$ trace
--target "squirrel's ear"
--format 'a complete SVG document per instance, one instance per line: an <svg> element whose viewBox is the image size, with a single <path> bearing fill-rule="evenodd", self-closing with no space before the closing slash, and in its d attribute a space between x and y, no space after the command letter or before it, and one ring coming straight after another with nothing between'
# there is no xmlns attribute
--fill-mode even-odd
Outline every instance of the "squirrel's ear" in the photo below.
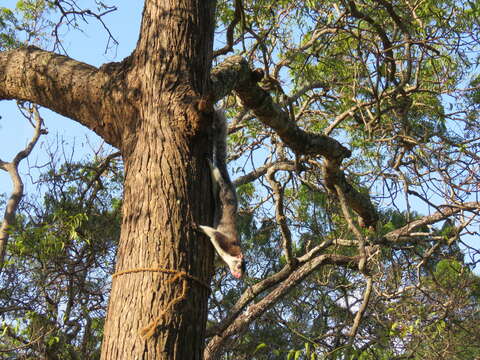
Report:
<svg viewBox="0 0 480 360"><path fill-rule="evenodd" d="M200 225L199 227L208 237L213 238L215 237L216 230L213 228L208 226L204 226Z"/></svg>
<svg viewBox="0 0 480 360"><path fill-rule="evenodd" d="M200 229L207 235L214 246L216 247L218 246L224 250L225 250L226 245L225 243L227 239L223 233L219 231L214 228L207 226L199 226Z"/></svg>

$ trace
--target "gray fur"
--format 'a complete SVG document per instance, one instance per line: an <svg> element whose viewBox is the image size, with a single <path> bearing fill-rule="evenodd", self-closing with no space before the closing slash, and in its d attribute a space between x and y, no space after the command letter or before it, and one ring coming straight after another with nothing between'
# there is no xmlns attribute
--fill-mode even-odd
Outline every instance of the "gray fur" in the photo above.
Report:
<svg viewBox="0 0 480 360"><path fill-rule="evenodd" d="M226 161L227 155L227 125L224 113L217 110L214 114L214 141L213 162L209 162L211 172L213 193L215 205L214 227L200 226L202 230L210 239L220 257L226 262L234 276L238 278L243 275L244 267L245 266L236 227L236 220L238 204L237 200L236 191L231 181L228 173Z"/></svg>

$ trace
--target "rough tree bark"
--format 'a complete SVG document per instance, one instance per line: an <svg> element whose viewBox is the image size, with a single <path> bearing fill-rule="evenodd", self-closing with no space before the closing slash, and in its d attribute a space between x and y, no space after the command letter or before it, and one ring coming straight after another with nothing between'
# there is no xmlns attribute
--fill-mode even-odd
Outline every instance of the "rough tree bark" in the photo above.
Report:
<svg viewBox="0 0 480 360"><path fill-rule="evenodd" d="M210 195L210 180L205 154L211 153L211 108L200 110L197 102L203 99L218 100L233 90L262 122L277 132L284 143L296 152L324 157L326 183L331 187L338 186L343 192L347 202L360 216L367 227L376 223L377 215L369 198L357 192L346 180L340 165L352 153L337 141L327 135L306 132L290 121L288 116L257 83L262 74L252 70L241 56L231 57L211 73L215 1L185 0L146 0L138 43L133 53L121 62L106 64L98 68L32 46L0 53L0 99L15 99L31 101L64 115L88 127L121 151L125 166L125 174L122 229L103 340L102 359L201 359L204 345L208 292L207 285L213 270L213 249L205 237L196 231L196 224L211 224L213 210ZM314 252L307 258L298 260L298 268L292 266L259 285L259 292L280 283L277 290L248 316L232 320L252 298L240 301L236 309L220 329L226 337L215 336L206 351L208 357L216 357L225 339L260 315L286 292L317 267L327 263L356 264L356 258L342 259L324 258ZM176 278L175 272L183 272L191 277ZM148 339L140 336L145 329L151 330Z"/></svg>
<svg viewBox="0 0 480 360"><path fill-rule="evenodd" d="M208 288L188 278L186 298L167 307L182 294L183 278L172 281L174 274L151 271L134 271L130 270L158 268L182 271L207 283L213 271L213 250L196 230L194 224L211 224L213 208L209 198L210 181L204 155L210 151L209 135L211 118L207 113L198 111L195 105L198 99L210 93L209 77L212 54L215 1L183 0L145 0L140 36L135 51L122 62L107 64L98 69L66 57L31 47L0 53L0 99L15 99L26 100L42 105L81 123L121 150L125 166L123 218L116 268L121 275L114 277L106 322L101 359L200 359L203 351L207 310ZM153 336L146 340L140 335L140 331L165 311L165 315L160 317Z"/></svg>
<svg viewBox="0 0 480 360"><path fill-rule="evenodd" d="M117 259L116 272L133 269L156 267L181 270L198 277L211 272L212 253L206 256L205 243L198 244L199 235L194 228L194 223L209 223L212 219L202 218L202 214L210 214L210 203L201 197L210 192L204 180L208 179L205 157L209 145L207 139L208 119L195 108L196 99L207 92L212 50L214 2L193 0L169 1L146 1L138 44L132 56L127 76L129 86L142 99L138 103L138 116L122 134L122 150L125 166L125 180L122 230ZM139 272L119 276L113 280L102 351L102 359L138 358L147 359L200 359L204 340L208 291L196 282L189 281L186 299L167 309L167 304L182 294L181 280L168 284L171 275L161 273ZM167 310L154 336L147 341L137 334L163 311Z"/></svg>

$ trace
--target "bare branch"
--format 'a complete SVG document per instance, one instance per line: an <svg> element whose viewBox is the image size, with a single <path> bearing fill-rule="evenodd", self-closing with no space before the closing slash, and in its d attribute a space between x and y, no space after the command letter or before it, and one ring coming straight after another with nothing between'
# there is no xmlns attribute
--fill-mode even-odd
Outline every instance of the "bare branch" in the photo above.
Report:
<svg viewBox="0 0 480 360"><path fill-rule="evenodd" d="M266 174L269 169L274 168L278 170L282 170L291 171L295 170L295 163L292 161L279 161L281 162L269 163L258 168L247 174L236 179L233 183L235 187L237 187L246 184L255 180Z"/></svg>
<svg viewBox="0 0 480 360"><path fill-rule="evenodd" d="M112 160L122 155L121 154L120 152L116 152L109 154L94 170L96 173L94 177L92 178L86 186L84 191L83 191L79 197L83 203L83 201L88 191L93 185L95 182L99 181L99 180L101 176L108 168ZM94 199L92 198L91 198L89 202L90 202Z"/></svg>
<svg viewBox="0 0 480 360"><path fill-rule="evenodd" d="M365 249L365 239L363 235L354 223L349 211L346 198L340 186L335 185L335 189L337 193L343 214L350 230L351 230L357 239L358 243L359 253L361 257L361 260L359 264L359 269L362 273L365 271L366 261L367 257Z"/></svg>
<svg viewBox="0 0 480 360"><path fill-rule="evenodd" d="M436 223L450 217L463 211L478 212L480 211L480 202L467 202L467 203L451 205L441 205L437 207L440 210L431 215L425 216L419 219L415 220L400 228L387 233L381 241L385 241L391 243L396 243L411 239L409 236L411 232L419 227Z"/></svg>
<svg viewBox="0 0 480 360"><path fill-rule="evenodd" d="M221 99L233 90L240 98L245 107L252 110L255 115L266 125L272 128L279 135L286 145L296 152L303 154L317 155L321 155L329 158L341 160L351 155L350 151L333 138L320 134L305 132L292 122L288 113L283 110L278 104L274 103L268 92L267 92L257 84L260 75L258 71L251 71L247 62L240 56L234 56L227 59L212 71L212 77L213 87L215 91L215 99Z"/></svg>
<svg viewBox="0 0 480 360"><path fill-rule="evenodd" d="M323 168L325 185L329 190L332 193L338 196L336 188L340 188L342 191L348 205L351 208L359 215L359 219L358 219L360 226L368 228L375 225L378 219L378 215L370 199L369 194L358 191L347 181L344 173L337 162L328 160L324 160Z"/></svg>
<svg viewBox="0 0 480 360"><path fill-rule="evenodd" d="M223 322L207 330L206 338L207 338L222 332L237 318L240 313L256 296L269 289L275 286L289 276L293 270L290 266L286 266L275 274L251 286L245 291L233 307L229 310L229 314Z"/></svg>
<svg viewBox="0 0 480 360"><path fill-rule="evenodd" d="M335 128L344 120L348 117L350 116L350 117L354 115L355 111L363 107L369 106L375 103L375 101L371 101L367 102L362 102L357 104L335 117L334 121L324 130L324 134L326 135L330 135Z"/></svg>
<svg viewBox="0 0 480 360"><path fill-rule="evenodd" d="M243 9L243 5L242 0L235 0L235 4L234 17L229 25L228 25L226 37L227 43L224 47L218 50L214 51L213 57L217 57L221 55L224 55L231 51L232 51L234 43L233 37L235 28L242 18L244 10Z"/></svg>
<svg viewBox="0 0 480 360"><path fill-rule="evenodd" d="M384 30L383 27L368 15L360 11L357 7L355 1L348 1L349 11L352 16L360 20L364 20L372 26L375 30L379 36L382 42L383 48L384 53L385 52L386 56L385 60L389 63L390 71L388 78L391 82L395 80L396 68L395 59L393 53L393 46L390 40Z"/></svg>
<svg viewBox="0 0 480 360"><path fill-rule="evenodd" d="M65 51L62 46L59 34L59 30L61 26L66 24L68 28L71 25L76 26L78 16L87 24L87 17L92 17L98 20L108 34L108 37L105 54L109 48L110 41L112 41L114 45L118 45L118 42L113 35L108 27L105 23L102 18L107 15L117 10L117 6L106 6L102 2L103 12L95 12L89 9L83 9L78 6L74 0L72 3L61 0L55 0L54 5L59 9L61 16L54 28L51 34L56 38L55 49L58 45ZM68 6L68 9L64 6Z"/></svg>
<svg viewBox="0 0 480 360"><path fill-rule="evenodd" d="M291 96L288 97L288 100L285 105L287 105L291 104L299 98L304 95L309 91L320 88L327 90L329 89L330 85L327 81L315 81L311 83L304 86Z"/></svg>
<svg viewBox="0 0 480 360"><path fill-rule="evenodd" d="M19 163L29 155L36 144L40 136L46 132L43 128L42 130L43 121L35 105L32 110L35 120L35 129L32 138L25 148L19 152L17 154L11 162L5 162L0 159L0 168L8 172L11 178L13 186L12 192L8 200L0 230L0 272L2 271L4 264L9 235L10 228L15 222L16 211L23 196L24 185L18 171Z"/></svg>
<svg viewBox="0 0 480 360"><path fill-rule="evenodd" d="M355 317L354 322L351 329L349 333L350 338L351 336L350 343L352 344L357 332L364 314L368 305L371 293L373 281L371 276L370 275L367 279L366 287L364 292L363 301Z"/></svg>
<svg viewBox="0 0 480 360"><path fill-rule="evenodd" d="M207 338L222 332L235 320L240 313L256 296L269 289L275 286L279 283L284 280L292 273L293 269L287 265L282 268L279 272L255 284L247 289L242 295L235 305L230 309L230 313L222 323L207 330ZM350 241L344 240L336 240L335 242L331 240L328 240L323 242L298 259L301 264L306 263L316 256L323 250L334 244L349 246L352 246Z"/></svg>
<svg viewBox="0 0 480 360"><path fill-rule="evenodd" d="M290 229L289 229L284 211L284 188L280 184L275 178L276 169L273 167L267 171L267 178L272 188L275 202L276 216L276 221L280 227L282 238L282 245L285 252L286 261L289 266L294 266L295 260L292 251L292 239Z"/></svg>

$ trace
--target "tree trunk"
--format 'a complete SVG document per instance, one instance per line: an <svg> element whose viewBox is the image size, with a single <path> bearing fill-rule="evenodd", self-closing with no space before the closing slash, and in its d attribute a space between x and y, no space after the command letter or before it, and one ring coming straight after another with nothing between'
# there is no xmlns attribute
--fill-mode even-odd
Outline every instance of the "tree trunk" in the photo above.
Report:
<svg viewBox="0 0 480 360"><path fill-rule="evenodd" d="M144 9L140 37L136 49L129 60L129 69L125 71L125 80L137 98L138 118L128 124L121 135L121 149L125 165L123 220L117 257L116 274L113 279L102 350L102 359L202 359L209 290L201 282L208 283L212 273L213 252L205 237L195 231L195 225L212 223L212 208L210 182L205 154L211 151L209 136L211 116L196 109L196 104L200 96L208 94L213 35L213 15L216 1L192 0L147 0ZM177 271L183 271L196 279L175 276ZM151 330L146 336L141 336L142 329Z"/></svg>

